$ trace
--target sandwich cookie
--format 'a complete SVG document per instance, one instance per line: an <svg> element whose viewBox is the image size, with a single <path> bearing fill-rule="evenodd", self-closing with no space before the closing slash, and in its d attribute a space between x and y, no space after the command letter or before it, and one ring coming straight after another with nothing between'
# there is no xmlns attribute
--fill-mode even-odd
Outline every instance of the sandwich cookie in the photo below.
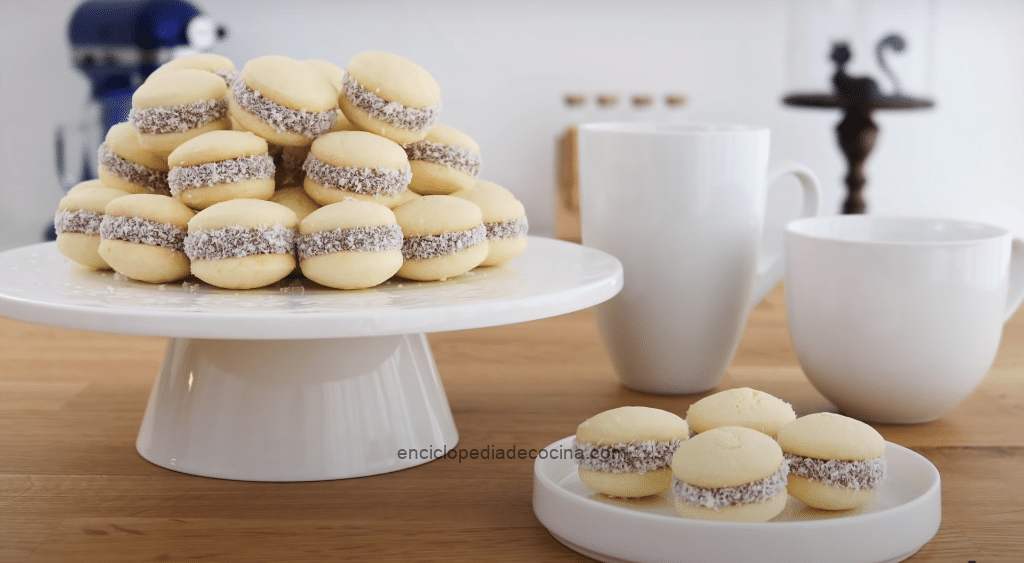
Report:
<svg viewBox="0 0 1024 563"><path fill-rule="evenodd" d="M788 465L778 444L766 434L745 427L725 426L699 433L681 444L673 456L671 464L673 475L672 489L676 498L676 511L683 517L708 520L766 522L781 513L787 502L787 485Z"/></svg>
<svg viewBox="0 0 1024 563"><path fill-rule="evenodd" d="M488 255L488 242L480 208L467 200L445 195L428 195L413 199L394 208L396 219L403 232L402 254L405 260L396 275L404 278L420 281L444 280L466 273L480 264Z"/></svg>
<svg viewBox="0 0 1024 563"><path fill-rule="evenodd" d="M305 277L322 285L339 289L356 289L373 287L391 278L402 265L402 232L391 209L378 203L353 199L348 199L323 207L309 214L300 223L297 247L300 267Z"/></svg>
<svg viewBox="0 0 1024 563"><path fill-rule="evenodd" d="M248 289L266 286L287 277L296 267L295 242L298 219L292 210L278 203L254 199L234 199L215 204L197 213L188 223L188 232L185 238L185 252L191 260L192 272L199 279L214 286L227 289Z"/></svg>
<svg viewBox="0 0 1024 563"><path fill-rule="evenodd" d="M128 123L119 123L110 128L98 150L98 177L105 185L130 193L154 193L166 195L170 194L167 179L169 169L165 155L145 149L141 146L138 135L134 127Z"/></svg>
<svg viewBox="0 0 1024 563"><path fill-rule="evenodd" d="M349 120L361 129L386 137L402 145L422 140L428 131L440 121L440 88L431 75L420 66L400 56L383 52L363 52L354 56L349 62L338 101L341 110Z"/></svg>
<svg viewBox="0 0 1024 563"><path fill-rule="evenodd" d="M105 216L101 225L101 240L99 252L115 271L132 279L152 283L165 283L183 279L189 275L190 269L189 259L182 249L188 221L194 216L194 212L182 203L168 196L156 194L131 194L114 200L107 205Z"/></svg>
<svg viewBox="0 0 1024 563"><path fill-rule="evenodd" d="M322 207L309 197L301 186L291 186L279 189L275 191L269 200L287 207L296 213L297 218L300 222L307 216L314 211Z"/></svg>
<svg viewBox="0 0 1024 563"><path fill-rule="evenodd" d="M336 91L327 78L311 65L301 61L282 56L271 55L251 59L244 67L231 89L230 102L230 113L244 129L253 132L274 144L288 146L310 145L315 138L329 131L335 124L338 108Z"/></svg>
<svg viewBox="0 0 1024 563"><path fill-rule="evenodd" d="M579 425L573 443L573 456L577 460L579 479L587 486L601 493L615 497L637 498L660 493L670 488L672 475L670 464L674 452L689 435L689 429L685 420L675 414L659 409L636 406L627 406L613 409L597 414Z"/></svg>
<svg viewBox="0 0 1024 563"><path fill-rule="evenodd" d="M697 434L722 426L741 426L762 432L774 438L782 426L796 419L795 413L791 405L767 393L745 387L723 391L698 400L689 407L686 417L691 429Z"/></svg>
<svg viewBox="0 0 1024 563"><path fill-rule="evenodd" d="M153 74L137 89L132 98L132 108L129 114L129 123L138 131L139 143L145 149L166 156L182 143L205 132L232 128L228 117L227 88L221 78L209 72L193 69L179 69Z"/></svg>
<svg viewBox="0 0 1024 563"><path fill-rule="evenodd" d="M322 205L338 202L348 197L379 203L391 207L395 206L408 186L412 175L407 156L400 145L383 137L362 131L345 131L325 134L314 141L303 167L305 174L303 185L310 197Z"/></svg>
<svg viewBox="0 0 1024 563"><path fill-rule="evenodd" d="M269 199L275 190L275 168L265 140L250 132L225 130L206 133L183 143L168 156L169 169L168 180L170 194L193 209L201 210L219 202L240 198Z"/></svg>
<svg viewBox="0 0 1024 563"><path fill-rule="evenodd" d="M449 194L472 187L480 172L482 165L479 147L475 141L464 133L444 124L439 124L428 131L424 139L406 145L405 149L408 156L413 176L409 188L420 194Z"/></svg>
<svg viewBox="0 0 1024 563"><path fill-rule="evenodd" d="M110 269L110 265L100 256L99 249L101 240L100 229L107 204L115 199L129 195L124 191L106 187L97 181L89 181L78 184L60 200L54 219L57 249L65 256L78 264L95 269Z"/></svg>
<svg viewBox="0 0 1024 563"><path fill-rule="evenodd" d="M869 425L857 420L833 413L818 413L802 417L782 427L778 435L778 442L784 451L790 467L789 494L812 507L827 510L845 510L863 506L874 498L886 475L885 442L882 436Z"/></svg>
<svg viewBox="0 0 1024 563"><path fill-rule="evenodd" d="M481 210L490 250L480 266L494 266L504 264L524 252L528 243L528 223L524 207L509 190L495 183L478 179L471 188L454 193L452 196L467 200L477 205Z"/></svg>
<svg viewBox="0 0 1024 563"><path fill-rule="evenodd" d="M236 67L230 59L221 55L210 53L198 53L175 58L157 68L154 73L164 72L169 70L192 69L207 71L221 77L229 88L232 85L238 74Z"/></svg>
<svg viewBox="0 0 1024 563"><path fill-rule="evenodd" d="M65 195L67 195L94 188L111 188L105 183L98 179L92 179L90 180L81 181L69 189ZM123 192L123 195L129 193L122 190L118 190Z"/></svg>

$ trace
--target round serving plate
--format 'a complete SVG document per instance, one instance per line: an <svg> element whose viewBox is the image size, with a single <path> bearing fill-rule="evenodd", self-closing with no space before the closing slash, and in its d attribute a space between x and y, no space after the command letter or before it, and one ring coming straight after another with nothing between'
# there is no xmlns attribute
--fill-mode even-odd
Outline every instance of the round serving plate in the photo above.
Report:
<svg viewBox="0 0 1024 563"><path fill-rule="evenodd" d="M858 509L834 512L813 509L790 496L783 513L767 523L740 523L696 520L680 517L675 510L671 491L640 499L616 499L592 491L579 480L570 436L546 447L535 461L533 503L536 516L555 538L569 548L603 562L742 563L787 563L825 560L834 563L894 563L909 558L937 534L941 518L940 475L932 463L915 452L892 443L886 443L887 476L874 501Z"/></svg>
<svg viewBox="0 0 1024 563"><path fill-rule="evenodd" d="M218 289L195 280L159 285L136 282L110 272L96 272L73 264L59 253L54 243L42 243L0 253L0 316L32 323L79 330L172 338L151 394L136 445L141 456L162 467L202 476L254 481L303 481L356 477L405 469L429 461L401 453L426 448L448 451L458 443L458 435L425 333L486 327L547 318L589 307L612 297L622 288L622 266L614 256L576 244L533 236L525 253L501 267L481 268L443 282L411 282L395 279L370 289L351 291L332 290L300 278L290 278L267 288L240 291Z"/></svg>

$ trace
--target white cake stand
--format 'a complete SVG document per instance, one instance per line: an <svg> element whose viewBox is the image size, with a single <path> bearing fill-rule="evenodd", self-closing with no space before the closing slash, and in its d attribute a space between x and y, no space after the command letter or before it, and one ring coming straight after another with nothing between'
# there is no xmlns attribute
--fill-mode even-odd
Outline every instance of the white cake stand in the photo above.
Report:
<svg viewBox="0 0 1024 563"><path fill-rule="evenodd" d="M531 237L527 251L505 266L478 269L445 282L406 282L396 279L375 288L356 291L330 290L303 279L289 279L267 288L243 291L220 290L194 281L155 286L79 267L62 256L51 242L0 252L0 315L21 321L80 330L172 338L149 400L137 442L138 453L154 464L193 475L251 481L306 481L358 477L405 469L440 457L457 445L458 435L425 333L486 327L540 319L583 309L611 298L622 288L622 267L616 258L591 248L546 238Z"/></svg>

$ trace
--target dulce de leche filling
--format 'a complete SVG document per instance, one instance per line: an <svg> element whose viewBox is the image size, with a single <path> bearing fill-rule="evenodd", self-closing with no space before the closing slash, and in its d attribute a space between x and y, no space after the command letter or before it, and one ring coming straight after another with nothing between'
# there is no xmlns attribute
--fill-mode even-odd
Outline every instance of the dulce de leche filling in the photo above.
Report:
<svg viewBox="0 0 1024 563"><path fill-rule="evenodd" d="M168 174L167 179L170 192L174 196L190 188L238 182L251 179L264 179L274 177L275 169L272 157L267 154L246 156L190 166L172 168Z"/></svg>
<svg viewBox="0 0 1024 563"><path fill-rule="evenodd" d="M483 242L486 238L486 230L482 224L468 230L448 232L437 235L427 235L408 237L404 238L402 246L403 257L407 260L432 258L455 253Z"/></svg>
<svg viewBox="0 0 1024 563"><path fill-rule="evenodd" d="M253 255L266 254L294 254L296 231L282 225L251 227L232 226L216 229L195 231L187 234L184 241L184 251L191 260L213 260L229 258L240 258Z"/></svg>
<svg viewBox="0 0 1024 563"><path fill-rule="evenodd" d="M358 227L347 229L337 229L330 231L322 231L299 236L297 243L298 256L300 260L311 257L344 251L371 252L402 249L402 229L396 224L367 227Z"/></svg>
<svg viewBox="0 0 1024 563"><path fill-rule="evenodd" d="M197 128L225 117L228 111L228 105L225 98L204 100L180 106L145 108L131 108L129 115L129 121L139 132L152 134L156 134L186 131Z"/></svg>
<svg viewBox="0 0 1024 563"><path fill-rule="evenodd" d="M309 179L327 188L335 188L373 197L392 196L399 194L408 187L412 177L411 167L406 166L401 169L383 168L367 168L336 166L323 162L310 153L307 157L302 167Z"/></svg>
<svg viewBox="0 0 1024 563"><path fill-rule="evenodd" d="M241 77L235 80L231 90L231 94L236 103L242 108L265 122L278 131L298 134L311 139L328 132L334 125L337 119L337 112L333 109L317 112L311 112L303 110L295 110L279 104L262 96L259 92L249 88Z"/></svg>
<svg viewBox="0 0 1024 563"><path fill-rule="evenodd" d="M420 108L409 108L397 102L390 102L365 89L346 72L343 79L343 93L351 103L374 118L388 123L400 129L419 131L426 131L438 123L440 115L440 103Z"/></svg>
<svg viewBox="0 0 1024 563"><path fill-rule="evenodd" d="M884 479L886 471L886 462L884 457L856 461L838 460L826 460L806 457L785 453L792 474L833 487L857 490L872 490L877 488Z"/></svg>
<svg viewBox="0 0 1024 563"><path fill-rule="evenodd" d="M645 441L604 445L598 445L573 439L573 455L582 469L609 473L637 473L641 474L669 466L673 455L682 440L658 441Z"/></svg>
<svg viewBox="0 0 1024 563"><path fill-rule="evenodd" d="M116 240L152 246L157 246L182 251L186 230L170 224L153 221L133 216L105 215L102 221L100 229L100 237L105 240Z"/></svg>
<svg viewBox="0 0 1024 563"><path fill-rule="evenodd" d="M705 488L686 483L673 476L672 487L677 499L690 505L714 509L764 502L786 491L789 469L789 465L784 461L776 472L765 478L741 485L716 488Z"/></svg>
<svg viewBox="0 0 1024 563"><path fill-rule="evenodd" d="M463 147L452 146L426 141L418 141L405 146L405 150L410 161L423 161L453 167L473 176L477 176L482 168L482 160L479 154Z"/></svg>
<svg viewBox="0 0 1024 563"><path fill-rule="evenodd" d="M150 168L128 160L114 153L104 142L98 149L98 163L110 172L126 181L146 188L153 192L166 195L170 193L167 179L168 173Z"/></svg>
<svg viewBox="0 0 1024 563"><path fill-rule="evenodd" d="M528 221L526 216L502 222L485 222L484 225L486 229L488 239L518 238L526 236L528 232Z"/></svg>
<svg viewBox="0 0 1024 563"><path fill-rule="evenodd" d="M56 234L65 233L75 233L95 235L100 233L100 226L104 216L103 214L91 211L83 210L60 210L55 214L54 225Z"/></svg>

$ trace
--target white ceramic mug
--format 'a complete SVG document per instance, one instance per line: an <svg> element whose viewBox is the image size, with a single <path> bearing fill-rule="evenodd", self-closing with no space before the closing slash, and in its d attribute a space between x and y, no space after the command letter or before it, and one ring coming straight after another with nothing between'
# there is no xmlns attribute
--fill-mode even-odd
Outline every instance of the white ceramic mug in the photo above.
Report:
<svg viewBox="0 0 1024 563"><path fill-rule="evenodd" d="M624 265L624 287L618 295L595 308L599 331L622 384L634 390L662 394L688 394L706 391L717 385L730 363L742 335L749 311L780 279L784 269L780 260L760 256L767 186L785 174L795 174L803 189L803 217L819 214L820 188L811 170L791 163L768 174L770 131L763 127L641 123L592 123L579 127L581 231L583 244L614 254Z"/></svg>
<svg viewBox="0 0 1024 563"><path fill-rule="evenodd" d="M786 225L786 297L791 337L802 368L811 383L844 413L863 420L882 423L923 423L940 417L970 395L990 370L1000 342L1004 323L1016 310L1024 297L1024 242L1003 228L971 222L934 218L849 215L798 220Z"/></svg>

